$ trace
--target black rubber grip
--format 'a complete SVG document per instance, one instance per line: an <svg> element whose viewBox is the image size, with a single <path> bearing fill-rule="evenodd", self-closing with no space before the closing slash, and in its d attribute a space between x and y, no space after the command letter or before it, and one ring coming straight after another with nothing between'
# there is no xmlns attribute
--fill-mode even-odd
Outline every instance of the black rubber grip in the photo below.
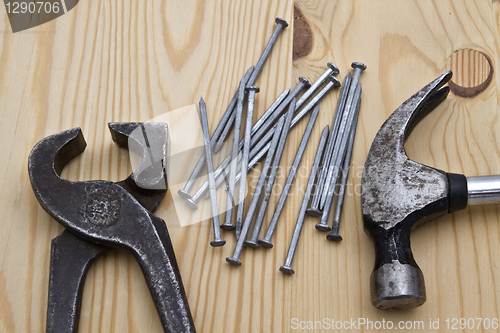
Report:
<svg viewBox="0 0 500 333"><path fill-rule="evenodd" d="M464 175L451 173L446 173L449 181L449 213L450 213L467 208L468 200L467 178Z"/></svg>

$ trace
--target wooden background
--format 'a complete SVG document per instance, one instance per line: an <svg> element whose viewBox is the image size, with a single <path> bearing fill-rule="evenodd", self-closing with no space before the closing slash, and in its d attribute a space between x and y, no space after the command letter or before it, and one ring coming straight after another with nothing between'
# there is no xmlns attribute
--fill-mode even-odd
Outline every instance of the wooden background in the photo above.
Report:
<svg viewBox="0 0 500 333"><path fill-rule="evenodd" d="M474 207L442 218L417 230L412 237L413 253L426 278L427 302L421 307L407 312L381 312L370 304L369 279L374 259L372 244L363 230L359 194L360 177L367 152L380 125L399 104L448 68L455 70L454 83L459 89L418 125L405 145L411 159L449 171L473 176L499 173L499 140L497 136L499 104L498 63L500 51L500 3L496 1L352 1L348 0L248 1L81 1L75 9L51 22L13 35L3 7L0 16L0 209L2 216L0 231L0 332L40 332L45 330L50 242L63 228L41 209L31 190L27 172L27 156L36 142L48 135L80 125L88 142L88 149L65 169L63 175L72 180L104 179L119 181L131 173L127 152L113 145L106 124L110 121L143 121L206 98L212 131L246 69L255 64L279 16L291 23L296 15L295 44L293 24L283 32L256 85L260 87L256 112L260 115L283 89L295 86L299 75L315 81L330 60L339 67L342 80L354 60L364 62L368 67L361 77L363 88L360 122L355 144L350 184L341 227L342 243L332 243L313 227L317 220L307 217L293 267L297 273L291 277L280 273L301 200L298 195L290 196L275 235L273 250L244 250L240 269L224 262L236 243L230 233L223 234L228 242L222 249L208 246L213 234L208 220L181 229L169 194L155 213L167 222L198 332L292 332L292 319L311 321L329 318L345 321L362 317L370 320L423 321L428 332L430 319L440 319L440 331L446 332L446 318L500 318L500 219L498 206ZM81 312L80 332L159 332L163 331L139 266L127 252L113 251L98 259L88 273ZM337 90L322 101L320 115L302 164L310 168L322 127L331 122L338 95ZM305 121L291 133L282 163L291 164ZM270 218L277 200L274 196L267 214ZM295 186L305 185L307 177L298 177ZM353 332L371 330L356 328Z"/></svg>

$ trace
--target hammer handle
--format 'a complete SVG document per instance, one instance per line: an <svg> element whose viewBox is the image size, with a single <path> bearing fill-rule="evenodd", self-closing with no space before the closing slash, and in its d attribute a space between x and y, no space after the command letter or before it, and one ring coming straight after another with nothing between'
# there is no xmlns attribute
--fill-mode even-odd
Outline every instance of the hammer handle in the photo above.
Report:
<svg viewBox="0 0 500 333"><path fill-rule="evenodd" d="M500 175L493 175L491 176L467 177L468 203L468 205L477 205L496 204L500 204Z"/></svg>

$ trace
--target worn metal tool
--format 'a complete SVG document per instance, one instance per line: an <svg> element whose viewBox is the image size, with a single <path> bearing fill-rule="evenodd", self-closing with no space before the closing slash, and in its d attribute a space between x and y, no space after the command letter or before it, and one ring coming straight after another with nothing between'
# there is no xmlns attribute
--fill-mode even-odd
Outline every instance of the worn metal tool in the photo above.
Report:
<svg viewBox="0 0 500 333"><path fill-rule="evenodd" d="M167 129L165 124L153 123L109 123L113 139L117 145L130 149L141 148L143 159L141 166L128 178L117 183L101 180L73 182L61 178L60 173L67 163L83 152L86 146L81 129L76 128L46 137L36 144L30 154L28 164L29 176L34 193L43 209L67 229L53 240L52 244L47 321L47 332L77 332L82 293L87 271L93 260L109 248L123 248L132 253L142 269L165 332L196 332L168 231L163 220L151 213L167 191L165 167L165 159L167 155Z"/></svg>
<svg viewBox="0 0 500 333"><path fill-rule="evenodd" d="M361 183L361 201L365 230L375 244L375 265L371 277L371 300L373 305L380 309L409 309L422 305L426 299L424 277L413 257L410 245L410 234L412 230L443 215L465 208L469 204L500 203L500 176L478 177L467 178L463 175L451 174L410 160L406 154L404 144L415 125L446 98L450 87L441 88L452 76L451 71L447 71L417 92L394 111L379 130L372 143L365 165ZM483 188L484 193L478 194L478 188Z"/></svg>

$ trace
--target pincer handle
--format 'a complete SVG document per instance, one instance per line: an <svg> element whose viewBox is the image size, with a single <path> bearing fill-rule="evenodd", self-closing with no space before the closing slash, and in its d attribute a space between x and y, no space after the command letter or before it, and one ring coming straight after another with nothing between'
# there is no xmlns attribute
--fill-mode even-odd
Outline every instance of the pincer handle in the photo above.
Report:
<svg viewBox="0 0 500 333"><path fill-rule="evenodd" d="M192 332L196 332L192 316L190 311L186 294L181 278L179 270L169 235L163 220L151 214L151 218L157 233L145 240L141 240L139 244L134 244L132 251L142 270L160 318L164 331L169 333Z"/></svg>

